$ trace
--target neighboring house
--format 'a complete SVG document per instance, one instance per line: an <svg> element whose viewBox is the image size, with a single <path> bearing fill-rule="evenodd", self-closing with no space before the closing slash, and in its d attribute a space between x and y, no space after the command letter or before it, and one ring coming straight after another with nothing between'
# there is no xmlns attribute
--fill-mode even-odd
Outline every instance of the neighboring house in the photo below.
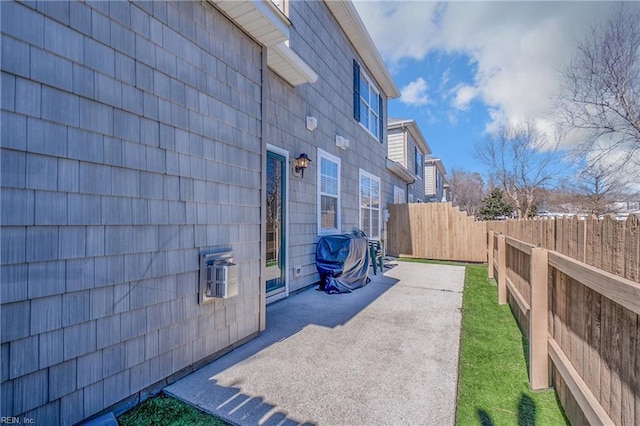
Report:
<svg viewBox="0 0 640 426"><path fill-rule="evenodd" d="M383 235L382 211L392 190L386 178L386 100L400 95L351 2L283 2L257 1L215 2L0 2L2 60L1 205L1 415L30 417L37 424L74 424L106 410L119 410L255 336L265 328L265 304L318 281L314 255L318 235L362 229L374 239ZM201 276L201 253L231 250L237 276L238 295L227 299L209 298ZM304 152L312 159L302 178L293 167L292 161Z"/></svg>
<svg viewBox="0 0 640 426"><path fill-rule="evenodd" d="M441 159L437 158L427 158L425 161L425 196L427 202L437 202L450 201L449 186L446 180L446 171Z"/></svg>
<svg viewBox="0 0 640 426"><path fill-rule="evenodd" d="M414 119L397 119L391 118L388 122L388 159L387 168L392 172L393 196L392 202L396 203L417 202L425 202L425 170L424 161L431 153L431 149Z"/></svg>

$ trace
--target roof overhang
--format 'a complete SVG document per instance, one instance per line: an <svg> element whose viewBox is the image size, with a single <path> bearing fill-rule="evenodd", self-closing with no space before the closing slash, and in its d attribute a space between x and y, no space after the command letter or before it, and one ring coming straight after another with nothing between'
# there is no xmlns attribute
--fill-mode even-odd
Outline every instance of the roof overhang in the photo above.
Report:
<svg viewBox="0 0 640 426"><path fill-rule="evenodd" d="M388 99L400 97L400 93L358 13L351 1L345 1L325 0L325 4L334 16L352 44L355 48L366 66L368 70Z"/></svg>
<svg viewBox="0 0 640 426"><path fill-rule="evenodd" d="M290 84L295 86L306 83L312 83L316 81L318 76L308 64L285 43L290 37L290 21L271 0L211 0L221 11L257 41L266 47L267 55L267 65Z"/></svg>
<svg viewBox="0 0 640 426"><path fill-rule="evenodd" d="M268 47L288 40L290 35L289 28L292 24L285 15L269 0L246 0L242 1L234 0L209 0L215 5L246 32L262 44Z"/></svg>
<svg viewBox="0 0 640 426"><path fill-rule="evenodd" d="M402 129L407 128L412 135L414 139L417 143L422 149L426 155L430 155L432 153L431 149L426 140L415 120L411 119L406 120L400 120L390 121L388 124L388 130Z"/></svg>
<svg viewBox="0 0 640 426"><path fill-rule="evenodd" d="M416 182L416 176L408 170L400 163L394 161L387 158L386 161L386 168L404 181L405 183L410 184Z"/></svg>
<svg viewBox="0 0 640 426"><path fill-rule="evenodd" d="M439 170L443 176L446 175L446 170L442 161L440 158L429 158L425 160L425 164L432 164L436 166Z"/></svg>
<svg viewBox="0 0 640 426"><path fill-rule="evenodd" d="M271 68L279 75L293 86L309 83L313 83L318 79L318 74L298 55L288 46L283 42L271 47L267 47L267 65Z"/></svg>

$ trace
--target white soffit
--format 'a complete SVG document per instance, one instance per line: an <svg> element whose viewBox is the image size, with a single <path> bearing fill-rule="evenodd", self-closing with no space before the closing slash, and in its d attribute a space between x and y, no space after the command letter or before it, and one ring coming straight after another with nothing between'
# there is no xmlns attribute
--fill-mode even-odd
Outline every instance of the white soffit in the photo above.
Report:
<svg viewBox="0 0 640 426"><path fill-rule="evenodd" d="M351 1L347 0L345 1L325 0L326 5L334 16L357 51L369 71L387 97L391 99L399 97L400 93L382 59L374 43Z"/></svg>
<svg viewBox="0 0 640 426"><path fill-rule="evenodd" d="M274 71L293 86L309 83L314 83L318 77L317 73L298 55L288 46L283 42L271 47L267 47L267 65Z"/></svg>
<svg viewBox="0 0 640 426"><path fill-rule="evenodd" d="M289 30L290 22L282 12L269 0L210 0L214 4L245 31L257 40L262 44L268 47L274 46L289 39Z"/></svg>
<svg viewBox="0 0 640 426"><path fill-rule="evenodd" d="M440 158L427 158L429 159L425 159L425 163L428 164L432 164L436 166L440 171L442 175L446 175L446 170L442 161Z"/></svg>
<svg viewBox="0 0 640 426"><path fill-rule="evenodd" d="M289 29L291 23L288 19L271 0L212 0L217 7L245 31L266 47L267 55L267 65L293 86L315 82L318 76L308 64L285 43L289 38L290 34Z"/></svg>

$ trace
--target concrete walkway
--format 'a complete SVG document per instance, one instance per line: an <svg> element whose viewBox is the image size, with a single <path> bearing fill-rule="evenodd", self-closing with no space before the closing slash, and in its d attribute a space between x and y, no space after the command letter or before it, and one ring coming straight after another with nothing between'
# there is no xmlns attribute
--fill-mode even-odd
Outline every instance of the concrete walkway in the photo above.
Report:
<svg viewBox="0 0 640 426"><path fill-rule="evenodd" d="M455 418L462 293L464 278L464 267L401 262L381 275L371 275L372 282L350 294L328 295L319 291L309 290L267 306L267 330L255 339L166 388L166 392L229 421L241 425L295 425L302 424L333 425L454 425Z"/></svg>

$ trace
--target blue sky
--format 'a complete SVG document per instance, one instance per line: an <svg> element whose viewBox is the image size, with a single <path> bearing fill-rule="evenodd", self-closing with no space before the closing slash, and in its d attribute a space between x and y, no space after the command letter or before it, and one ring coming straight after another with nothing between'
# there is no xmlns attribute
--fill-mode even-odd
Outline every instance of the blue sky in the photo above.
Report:
<svg viewBox="0 0 640 426"><path fill-rule="evenodd" d="M532 118L550 139L554 139L556 116L553 107L553 98L558 89L559 71L571 56L576 42L584 36L589 27L607 17L615 6L615 2L526 2L488 1L439 3L428 1L373 1L355 0L354 4L402 94L401 98L389 101L389 117L412 118L417 121L435 156L442 159L448 172L454 167L485 173L487 169L474 158L473 145L504 123L516 124ZM567 139L560 141L562 150L570 148L578 141Z"/></svg>
<svg viewBox="0 0 640 426"><path fill-rule="evenodd" d="M464 111L444 106L451 102L452 88L459 84L472 84L475 66L465 54L447 54L440 52L433 52L426 55L423 61L409 60L403 65L402 71L393 76L398 87L404 90L403 97L390 101L389 112L391 117L416 119L432 151L434 156L442 158L448 172L454 167L483 172L484 167L478 164L473 154L473 144L485 136L485 124L491 120L486 107L482 102L474 101L469 102Z"/></svg>

